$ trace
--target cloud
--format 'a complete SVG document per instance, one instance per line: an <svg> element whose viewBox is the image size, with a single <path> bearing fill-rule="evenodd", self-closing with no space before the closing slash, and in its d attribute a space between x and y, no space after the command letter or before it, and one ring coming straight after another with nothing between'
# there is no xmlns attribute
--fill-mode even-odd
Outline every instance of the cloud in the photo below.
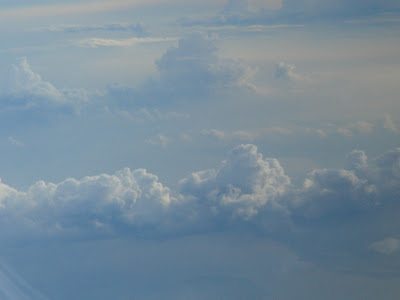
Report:
<svg viewBox="0 0 400 300"><path fill-rule="evenodd" d="M170 142L170 138L167 137L167 136L160 134L159 134L154 137L146 140L146 143L150 144L150 145L162 147L162 148L166 148L167 146Z"/></svg>
<svg viewBox="0 0 400 300"><path fill-rule="evenodd" d="M9 143L15 146L19 147L23 147L25 145L20 141L18 140L13 137L9 137L8 139Z"/></svg>
<svg viewBox="0 0 400 300"><path fill-rule="evenodd" d="M199 33L195 33L179 40L177 46L170 47L155 63L158 70L158 78L149 80L137 89L119 85L113 85L108 88L108 96L119 99L113 103L124 105L131 108L139 104L144 105L160 105L167 103L171 100L196 100L209 98L217 94L229 94L240 91L253 93L256 88L252 82L253 74L257 71L243 62L227 59L221 59L217 54L218 49L215 43L215 39Z"/></svg>
<svg viewBox="0 0 400 300"><path fill-rule="evenodd" d="M182 120L189 119L191 115L177 112L162 112L157 109L152 109L142 108L137 110L130 112L126 110L115 110L114 113L122 117L126 118L130 120L138 123L153 122L161 121L178 120Z"/></svg>
<svg viewBox="0 0 400 300"><path fill-rule="evenodd" d="M39 32L66 32L71 33L86 32L109 31L127 31L135 33L138 37L142 37L146 35L146 31L145 26L141 23L109 23L111 24L95 25L90 25L68 24L54 25L50 26L29 28L28 31Z"/></svg>
<svg viewBox="0 0 400 300"><path fill-rule="evenodd" d="M400 131L397 127L395 123L393 121L390 115L386 116L384 122L383 127L388 130L394 133L400 133Z"/></svg>
<svg viewBox="0 0 400 300"><path fill-rule="evenodd" d="M383 240L375 242L369 246L369 249L379 253L382 254L388 255L392 254L396 252L400 249L400 240L396 238L388 237L390 238L386 238Z"/></svg>
<svg viewBox="0 0 400 300"><path fill-rule="evenodd" d="M253 145L240 145L229 152L227 159L219 169L211 169L192 173L192 175L180 181L180 190L183 195L194 199L211 211L214 215L229 211L232 216L239 216L245 218L249 218L258 213L259 208L266 205L279 206L275 202L278 196L284 193L286 188L290 183L289 177L285 175L284 170L276 159L264 159L262 155L257 151L257 147Z"/></svg>
<svg viewBox="0 0 400 300"><path fill-rule="evenodd" d="M201 134L210 138L221 141L230 141L234 140L247 141L253 141L258 139L262 139L268 137L273 137L293 134L293 131L289 129L275 126L276 127L263 128L248 130L226 131L214 129L206 130L202 130Z"/></svg>
<svg viewBox="0 0 400 300"><path fill-rule="evenodd" d="M348 137L352 137L353 135L353 134L349 129L343 128L339 128L338 127L337 132L344 136Z"/></svg>
<svg viewBox="0 0 400 300"><path fill-rule="evenodd" d="M331 0L284 0L282 3L282 7L279 13L290 15L294 17L311 17L315 18L330 17L335 17L340 18L357 15L365 15L376 14L382 12L395 11L400 9L400 4L395 0L382 0L384 1L374 0L361 1L355 0L337 0L339 1Z"/></svg>
<svg viewBox="0 0 400 300"><path fill-rule="evenodd" d="M275 78L277 79L290 80L288 81L299 79L300 77L299 75L295 73L295 65L286 63L285 62L281 62L276 65Z"/></svg>
<svg viewBox="0 0 400 300"><path fill-rule="evenodd" d="M224 12L227 14L243 14L244 12L251 13L258 13L265 10L277 9L281 7L281 0L228 0L224 8Z"/></svg>
<svg viewBox="0 0 400 300"><path fill-rule="evenodd" d="M194 34L179 41L178 47L171 48L156 62L164 88L173 93L178 93L182 95L204 95L216 89L216 87L226 87L244 86L251 87L249 80L247 67L237 62L230 60L221 60L217 54L217 48L213 40L201 34Z"/></svg>
<svg viewBox="0 0 400 300"><path fill-rule="evenodd" d="M344 215L351 215L367 209L374 204L374 193L375 189L374 185L368 184L367 180L360 178L351 170L346 170L322 169L312 171L309 177L305 180L303 188L297 192L293 199L296 199L293 203L293 211L295 215L300 215L309 218L332 217Z"/></svg>
<svg viewBox="0 0 400 300"><path fill-rule="evenodd" d="M8 82L4 87L0 95L2 99L2 106L3 110L55 110L78 113L81 109L89 100L87 91L82 89L67 89L59 90L49 82L43 80L41 76L33 71L28 63L27 59L24 57L18 60L18 64L10 66Z"/></svg>
<svg viewBox="0 0 400 300"><path fill-rule="evenodd" d="M204 130L200 133L211 138L219 140L223 140L227 137L226 136L225 132L216 129L213 129L209 130Z"/></svg>
<svg viewBox="0 0 400 300"><path fill-rule="evenodd" d="M25 192L18 191L3 183L0 184L0 221L7 229L0 232L3 237L11 238L16 234L27 234L33 236L40 236L47 235L54 236L74 233L78 235L88 231L92 234L101 233L111 234L114 230L121 231L125 227L145 228L149 226L157 226L163 222L162 216L176 199L170 194L170 190L162 185L158 180L157 176L149 173L142 169L132 170L127 168L110 175L104 174L96 176L87 176L80 180L70 178L58 184L48 183L41 181L34 184Z"/></svg>
<svg viewBox="0 0 400 300"><path fill-rule="evenodd" d="M89 38L76 41L73 42L75 46L82 47L88 47L92 48L105 47L129 47L140 44L154 43L158 43L176 41L176 38L164 38L136 37L125 39L118 39L96 38Z"/></svg>
<svg viewBox="0 0 400 300"><path fill-rule="evenodd" d="M79 3L65 4L42 5L13 7L3 9L0 13L1 19L29 18L73 15L84 14L92 14L113 11L120 11L136 7L173 2L178 3L183 2L179 0L175 1L167 0L116 0L112 2L106 1L95 1Z"/></svg>
<svg viewBox="0 0 400 300"><path fill-rule="evenodd" d="M10 242L50 238L105 238L126 236L167 239L172 236L190 236L196 233L227 232L242 232L260 235L264 238L278 242L294 251L302 260L327 264L327 258L337 268L343 267L354 268L354 272L368 271L378 274L383 258L376 257L372 268L371 261L365 258L369 250L389 254L399 250L393 240L382 241L382 237L397 237L398 217L397 219L400 173L400 149L391 150L375 159L369 160L363 151L355 150L347 155L344 169L316 169L309 173L302 186L294 186L277 159L263 157L254 144L238 145L228 152L226 159L217 167L195 172L179 181L174 191L163 185L156 176L142 169L133 170L124 169L111 175L104 174L76 179L70 178L56 184L40 181L32 185L25 191L20 191L0 182L0 235L4 248ZM398 264L387 268L396 270Z"/></svg>

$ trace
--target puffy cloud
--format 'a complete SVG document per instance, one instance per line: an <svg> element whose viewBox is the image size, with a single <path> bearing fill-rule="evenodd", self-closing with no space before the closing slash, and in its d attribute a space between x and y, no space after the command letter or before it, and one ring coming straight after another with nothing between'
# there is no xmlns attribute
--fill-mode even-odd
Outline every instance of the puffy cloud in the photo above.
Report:
<svg viewBox="0 0 400 300"><path fill-rule="evenodd" d="M388 130L394 133L399 133L400 131L397 127L395 123L393 121L390 115L386 116L384 122L383 127Z"/></svg>
<svg viewBox="0 0 400 300"><path fill-rule="evenodd" d="M206 136L210 137L214 139L220 140L224 140L226 137L226 133L223 131L222 131L215 129L211 129L209 130L205 130L201 131L201 135L202 134Z"/></svg>
<svg viewBox="0 0 400 300"><path fill-rule="evenodd" d="M233 148L219 167L195 172L180 181L176 193L161 184L156 176L141 169L136 170L124 169L111 175L88 176L79 180L71 178L57 184L40 181L32 185L25 191L20 191L0 182L0 226L0 237L6 240L22 237L53 236L107 235L128 232L132 234L191 234L198 231L214 231L222 225L234 227L252 225L266 233L276 233L279 239L297 240L299 229L305 234L311 234L317 229L304 226L304 220L320 224L333 223L318 230L332 232L343 229L336 220L359 220L361 215L372 224L398 208L400 173L400 149L393 150L368 163L366 153L356 149L346 156L345 169L319 169L311 171L301 187L294 187L277 159L263 157L255 145L247 144ZM374 234L375 241L381 236L395 236L395 231L378 231ZM370 245L372 241L363 235L353 242ZM324 237L319 240L321 247L333 242ZM379 246L370 246L378 252ZM282 231L282 224L289 227Z"/></svg>
<svg viewBox="0 0 400 300"><path fill-rule="evenodd" d="M48 183L40 181L29 187L26 193L16 190L3 183L0 183L0 222L5 230L1 230L1 235L11 237L16 233L27 233L33 235L79 233L86 232L111 233L115 230L121 230L125 227L145 228L149 226L156 226L164 221L162 216L176 199L171 196L169 189L163 186L155 175L148 173L143 169L131 170L127 168L110 175L104 174L96 176L87 176L80 180L70 178L58 184Z"/></svg>
<svg viewBox="0 0 400 300"><path fill-rule="evenodd" d="M217 54L217 48L213 39L207 37L201 34L194 34L179 41L178 47L173 47L168 50L157 63L160 74L162 84L167 92L180 95L204 95L210 93L218 86L230 87L241 86L251 86L248 76L248 67L231 60L221 60Z"/></svg>
<svg viewBox="0 0 400 300"><path fill-rule="evenodd" d="M369 246L369 249L382 254L388 255L392 254L396 252L400 249L400 240L396 238L388 237L390 238L386 238L383 240L375 242Z"/></svg>
<svg viewBox="0 0 400 300"><path fill-rule="evenodd" d="M170 138L167 137L167 136L160 134L159 134L154 137L146 140L146 144L147 143L154 146L159 146L165 149L170 142Z"/></svg>
<svg viewBox="0 0 400 300"><path fill-rule="evenodd" d="M309 218L317 218L329 216L335 216L350 215L366 209L374 204L373 200L375 187L369 184L367 180L359 178L353 171L347 170L324 169L312 171L309 177L305 180L303 188L294 195L293 210L293 214L303 216Z"/></svg>
<svg viewBox="0 0 400 300"><path fill-rule="evenodd" d="M389 151L377 158L375 162L376 168L372 170L372 177L377 183L378 187L383 195L387 195L389 193L392 195L400 195L400 148L396 148L396 149Z"/></svg>
<svg viewBox="0 0 400 300"><path fill-rule="evenodd" d="M276 79L291 80L295 80L299 78L299 74L298 76L295 72L295 65L286 63L287 62L281 62L276 65L275 77Z"/></svg>
<svg viewBox="0 0 400 300"><path fill-rule="evenodd" d="M79 112L83 105L89 101L87 91L80 89L69 89L59 90L49 82L43 80L39 74L33 72L26 58L24 57L19 60L18 65L12 65L10 69L8 83L3 89L1 97L2 99L2 105L4 109L27 110L33 109L50 110L59 110Z"/></svg>
<svg viewBox="0 0 400 300"><path fill-rule="evenodd" d="M339 128L338 127L337 132L344 136L348 137L352 137L353 136L353 132L348 129L344 128Z"/></svg>
<svg viewBox="0 0 400 300"><path fill-rule="evenodd" d="M240 145L229 152L227 159L219 169L211 169L193 173L188 177L184 179L180 182L180 191L184 196L193 198L212 212L218 214L227 210L234 216L241 216L245 218L249 218L258 213L259 209L267 204L279 206L275 201L279 195L283 194L286 188L290 183L289 177L285 175L284 170L276 159L263 158L262 154L258 153L256 145Z"/></svg>
<svg viewBox="0 0 400 300"><path fill-rule="evenodd" d="M367 160L367 156L364 151L356 150L354 150L346 156L345 164L345 168L349 170L353 170L357 171L360 170L364 170L366 169L368 165Z"/></svg>
<svg viewBox="0 0 400 300"><path fill-rule="evenodd" d="M18 140L13 137L9 137L8 139L9 143L15 146L19 147L23 147L24 145L24 143Z"/></svg>

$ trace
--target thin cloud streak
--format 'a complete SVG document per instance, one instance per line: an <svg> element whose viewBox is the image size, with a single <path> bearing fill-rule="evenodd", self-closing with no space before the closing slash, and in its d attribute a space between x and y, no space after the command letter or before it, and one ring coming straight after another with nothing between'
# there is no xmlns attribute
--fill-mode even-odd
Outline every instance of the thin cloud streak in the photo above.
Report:
<svg viewBox="0 0 400 300"><path fill-rule="evenodd" d="M163 4L186 3L185 1L181 0L120 0L118 1L111 1L93 2L74 4L33 6L4 9L0 10L0 18L3 19L28 18L43 17L48 17L66 15L89 14L128 9L130 8L158 4ZM207 1L211 3L216 3L211 1Z"/></svg>

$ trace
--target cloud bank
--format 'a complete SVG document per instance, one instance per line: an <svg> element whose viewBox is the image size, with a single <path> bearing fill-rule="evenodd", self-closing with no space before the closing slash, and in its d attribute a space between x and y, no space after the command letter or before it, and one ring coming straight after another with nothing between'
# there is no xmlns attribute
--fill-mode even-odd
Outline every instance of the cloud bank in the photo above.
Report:
<svg viewBox="0 0 400 300"><path fill-rule="evenodd" d="M178 190L174 192L160 182L157 176L149 173L143 169L131 170L127 168L110 175L89 176L79 180L71 178L57 184L40 181L29 187L27 191L19 191L3 183L0 184L0 207L1 223L6 230L0 230L0 235L10 238L23 234L32 236L74 234L86 233L113 234L129 231L148 230L155 232L166 232L171 228L184 228L188 232L208 222L224 222L241 224L252 223L261 225L267 221L289 218L294 225L298 219L319 220L350 217L356 214L367 214L381 207L397 205L395 200L400 194L400 148L388 152L372 161L372 166L368 166L366 154L362 151L353 151L346 157L346 167L342 169L327 169L313 170L305 180L302 187L294 187L277 159L264 158L255 145L238 145L228 153L227 157L218 168L195 172L180 181Z"/></svg>

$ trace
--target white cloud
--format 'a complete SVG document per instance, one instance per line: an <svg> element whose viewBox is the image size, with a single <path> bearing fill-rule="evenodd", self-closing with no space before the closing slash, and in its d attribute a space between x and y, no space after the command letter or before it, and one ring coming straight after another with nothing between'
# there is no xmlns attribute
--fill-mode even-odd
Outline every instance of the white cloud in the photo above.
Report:
<svg viewBox="0 0 400 300"><path fill-rule="evenodd" d="M69 109L75 112L79 112L84 104L89 102L87 91L82 89L64 89L60 90L50 83L42 79L40 75L32 71L32 70L25 57L19 59L18 65L12 65L10 68L8 83L3 89L1 97L3 100L3 105L5 109L20 109L24 110L33 109Z"/></svg>
<svg viewBox="0 0 400 300"><path fill-rule="evenodd" d="M365 170L368 166L367 160L367 156L364 151L356 150L354 150L346 156L345 164L345 168L349 170L356 170L354 171L361 170Z"/></svg>
<svg viewBox="0 0 400 300"><path fill-rule="evenodd" d="M78 14L92 14L111 11L119 11L142 6L167 3L169 4L174 3L184 3L183 0L116 0L112 1L95 1L79 3L65 4L42 5L28 6L23 6L1 9L0 16L2 19L29 18L33 18L53 16L80 15Z"/></svg>
<svg viewBox="0 0 400 300"><path fill-rule="evenodd" d="M14 234L23 232L34 235L80 233L87 231L92 232L109 232L117 231L125 226L135 226L139 227L156 226L163 222L162 215L167 211L170 204L175 201L168 188L164 187L158 180L157 176L147 173L144 169L132 170L127 168L110 175L104 174L96 176L89 176L79 180L70 178L58 184L48 183L40 181L29 187L26 193L16 190L3 183L0 183L0 223L6 224L13 227L4 226L8 230L0 230L0 235L10 237Z"/></svg>
<svg viewBox="0 0 400 300"><path fill-rule="evenodd" d="M237 88L244 88L252 91L256 88L251 81L256 70L241 62L227 59L221 59L217 54L217 48L215 44L215 40L202 34L196 33L180 40L177 47L172 47L156 62L160 75L160 87L165 94L190 97L191 98L211 94L218 90L231 90ZM151 89L155 87L153 82Z"/></svg>
<svg viewBox="0 0 400 300"><path fill-rule="evenodd" d="M353 132L348 129L344 128L339 128L338 127L337 132L344 136L348 137L352 137L353 136Z"/></svg>
<svg viewBox="0 0 400 300"><path fill-rule="evenodd" d="M201 134L212 138L215 139L220 140L224 140L226 137L226 133L220 130L215 129L211 129L209 130L205 130L201 131Z"/></svg>
<svg viewBox="0 0 400 300"><path fill-rule="evenodd" d="M180 183L180 190L185 197L193 198L215 214L223 213L227 210L231 212L231 215L244 217L245 219L257 214L259 209L267 204L273 206L278 205L274 202L278 196L284 193L286 188L290 183L289 177L285 175L284 170L276 159L264 159L261 154L257 152L257 147L253 145L240 145L229 152L227 159L219 169L212 169L196 172L184 179Z"/></svg>
<svg viewBox="0 0 400 300"><path fill-rule="evenodd" d="M379 253L382 254L389 255L394 253L400 250L400 240L396 238L390 237L388 237L383 240L375 242L369 246L369 249Z"/></svg>
<svg viewBox="0 0 400 300"><path fill-rule="evenodd" d="M37 27L29 28L28 31L39 32L47 32L45 31L54 32L68 32L72 33L79 32L105 31L128 31L136 33L139 37L145 35L145 29L142 23L131 24L133 23L108 23L110 24L96 25L91 25L69 24L54 25L43 27Z"/></svg>
<svg viewBox="0 0 400 300"><path fill-rule="evenodd" d="M96 38L90 38L74 41L73 44L82 47L98 48L99 47L130 47L138 44L153 43L171 42L178 40L175 38L154 38L146 37L142 38L136 37L125 39L118 39Z"/></svg>
<svg viewBox="0 0 400 300"><path fill-rule="evenodd" d="M300 78L300 76L299 75L295 73L295 65L284 62L278 62L280 63L276 64L275 77L276 79L291 80L296 80Z"/></svg>
<svg viewBox="0 0 400 300"><path fill-rule="evenodd" d="M240 140L241 141L253 141L258 139L262 139L268 137L287 135L293 134L292 130L285 128L276 126L274 127L254 129L250 130L224 131L215 129L206 130L202 130L201 134L217 140L224 141Z"/></svg>
<svg viewBox="0 0 400 300"><path fill-rule="evenodd" d="M113 112L120 116L139 123L150 122L164 121L175 120L182 120L189 119L191 115L177 112L162 112L157 109L152 109L142 108L131 112L126 110L117 110Z"/></svg>
<svg viewBox="0 0 400 300"><path fill-rule="evenodd" d="M391 117L392 116L388 116L390 115L386 116L384 122L383 127L388 130L393 132L394 133L400 133L400 131L397 127L395 123L393 121Z"/></svg>
<svg viewBox="0 0 400 300"><path fill-rule="evenodd" d="M290 14L294 16L309 17L324 16L344 18L356 15L369 15L379 13L385 11L394 11L400 8L400 4L395 0L368 0L364 1L352 0L311 0L313 1L305 0L284 0L282 3L281 15Z"/></svg>
<svg viewBox="0 0 400 300"><path fill-rule="evenodd" d="M147 143L154 146L158 146L164 148L168 147L167 146L170 142L170 138L164 135L160 134L159 134L154 137L146 140L146 144Z"/></svg>
<svg viewBox="0 0 400 300"><path fill-rule="evenodd" d="M364 121L359 121L354 123L353 123L348 126L351 129L353 129L359 132L360 133L364 134L371 133L374 127L374 126L372 123Z"/></svg>
<svg viewBox="0 0 400 300"><path fill-rule="evenodd" d="M15 146L19 147L23 147L25 145L20 141L18 140L13 137L9 137L8 139L9 143L10 143Z"/></svg>

